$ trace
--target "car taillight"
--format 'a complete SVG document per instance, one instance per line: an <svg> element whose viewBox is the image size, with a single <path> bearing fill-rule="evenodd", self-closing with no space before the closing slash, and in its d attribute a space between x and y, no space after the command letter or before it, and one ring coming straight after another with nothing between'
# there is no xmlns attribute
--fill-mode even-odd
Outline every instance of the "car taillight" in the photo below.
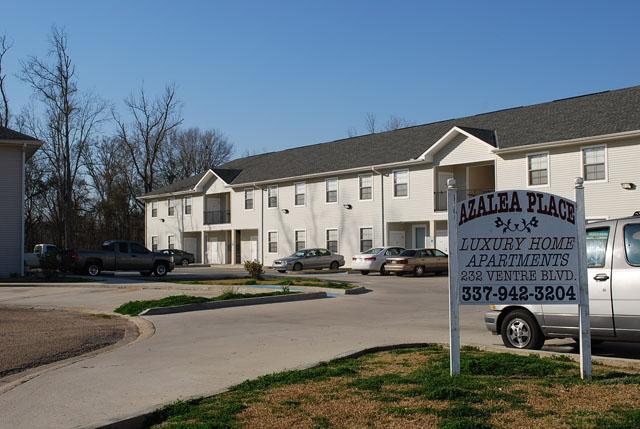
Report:
<svg viewBox="0 0 640 429"><path fill-rule="evenodd" d="M358 259L354 256L353 258L352 256L352 260L355 261Z"/></svg>
<svg viewBox="0 0 640 429"><path fill-rule="evenodd" d="M367 261L375 261L376 258L374 257L365 257L364 260Z"/></svg>

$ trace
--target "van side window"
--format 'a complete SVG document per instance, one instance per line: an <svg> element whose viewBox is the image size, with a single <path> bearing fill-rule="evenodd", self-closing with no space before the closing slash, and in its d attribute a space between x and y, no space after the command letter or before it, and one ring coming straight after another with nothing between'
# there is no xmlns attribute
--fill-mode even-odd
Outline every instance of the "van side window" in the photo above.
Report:
<svg viewBox="0 0 640 429"><path fill-rule="evenodd" d="M587 263L589 268L600 268L604 267L606 258L606 251L610 228L608 227L604 227L600 228L595 228L587 229L586 236Z"/></svg>
<svg viewBox="0 0 640 429"><path fill-rule="evenodd" d="M628 263L635 266L640 266L640 224L629 224L624 227L624 237L626 256Z"/></svg>

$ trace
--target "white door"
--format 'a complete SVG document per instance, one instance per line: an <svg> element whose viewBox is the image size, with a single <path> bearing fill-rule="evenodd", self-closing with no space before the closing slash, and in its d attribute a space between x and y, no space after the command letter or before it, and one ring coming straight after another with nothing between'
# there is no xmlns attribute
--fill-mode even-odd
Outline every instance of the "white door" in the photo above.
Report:
<svg viewBox="0 0 640 429"><path fill-rule="evenodd" d="M226 260L226 249L225 242L214 236L210 236L207 240L207 255L209 264L224 264Z"/></svg>
<svg viewBox="0 0 640 429"><path fill-rule="evenodd" d="M258 236L251 236L250 239L250 260L257 260L258 258Z"/></svg>
<svg viewBox="0 0 640 429"><path fill-rule="evenodd" d="M448 244L448 231L446 230L436 230L435 233L436 236L435 241L435 247L440 250L447 254L449 253Z"/></svg>
<svg viewBox="0 0 640 429"><path fill-rule="evenodd" d="M405 237L405 232L403 231L389 231L389 239L388 246L395 246L405 248L406 244Z"/></svg>
<svg viewBox="0 0 640 429"><path fill-rule="evenodd" d="M199 260L198 255L198 239L195 237L184 237L184 248L183 250L192 254L195 256L196 260Z"/></svg>

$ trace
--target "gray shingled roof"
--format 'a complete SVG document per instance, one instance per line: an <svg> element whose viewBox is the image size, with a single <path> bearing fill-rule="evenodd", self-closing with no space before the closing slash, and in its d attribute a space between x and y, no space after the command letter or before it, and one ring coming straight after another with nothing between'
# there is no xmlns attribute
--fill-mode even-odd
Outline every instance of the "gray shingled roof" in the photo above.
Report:
<svg viewBox="0 0 640 429"><path fill-rule="evenodd" d="M5 127L0 126L0 140L12 140L33 141L37 141L37 139L33 137L27 135Z"/></svg>
<svg viewBox="0 0 640 429"><path fill-rule="evenodd" d="M150 196L168 193L172 193L177 192L186 191L194 188L195 186L202 178L207 172L203 172L203 173L180 180L176 181L171 184L161 188L154 190L143 195L144 196Z"/></svg>
<svg viewBox="0 0 640 429"><path fill-rule="evenodd" d="M455 125L500 149L636 130L640 129L640 86L629 88L592 94L523 107L519 107L389 131L295 148L237 159L221 166L222 169L242 170L233 180L233 184L249 183L409 160L417 158Z"/></svg>

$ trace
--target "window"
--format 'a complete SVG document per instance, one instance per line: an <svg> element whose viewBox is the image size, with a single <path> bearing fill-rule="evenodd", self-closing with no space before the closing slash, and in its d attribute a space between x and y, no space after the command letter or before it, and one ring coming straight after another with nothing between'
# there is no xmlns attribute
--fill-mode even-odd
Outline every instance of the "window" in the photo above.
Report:
<svg viewBox="0 0 640 429"><path fill-rule="evenodd" d="M273 185L268 187L268 207L270 208L274 208L278 207L278 187L277 185Z"/></svg>
<svg viewBox="0 0 640 429"><path fill-rule="evenodd" d="M582 149L583 175L584 180L587 181L606 180L606 150L605 146L586 147Z"/></svg>
<svg viewBox="0 0 640 429"><path fill-rule="evenodd" d="M151 239L151 243L152 251L155 252L158 250L158 237L156 236L152 236Z"/></svg>
<svg viewBox="0 0 640 429"><path fill-rule="evenodd" d="M326 203L336 203L338 200L338 178L330 178L326 180L325 184L326 190Z"/></svg>
<svg viewBox="0 0 640 429"><path fill-rule="evenodd" d="M359 175L359 200L372 200L372 190L373 178L371 174L366 175Z"/></svg>
<svg viewBox="0 0 640 429"><path fill-rule="evenodd" d="M296 230L298 231L294 231L295 241L295 251L303 250L306 246L306 231L304 230Z"/></svg>
<svg viewBox="0 0 640 429"><path fill-rule="evenodd" d="M295 191L295 198L294 205L297 206L304 206L305 202L306 186L304 182L299 182L294 185Z"/></svg>
<svg viewBox="0 0 640 429"><path fill-rule="evenodd" d="M170 198L169 200L168 198L168 216L174 216L175 214L175 200L174 198Z"/></svg>
<svg viewBox="0 0 640 429"><path fill-rule="evenodd" d="M331 252L327 250L323 249L317 249L317 255L320 256L331 256Z"/></svg>
<svg viewBox="0 0 640 429"><path fill-rule="evenodd" d="M111 252L115 251L115 243L111 242L112 243L108 243L106 242L102 244L101 249L105 251L111 251Z"/></svg>
<svg viewBox="0 0 640 429"><path fill-rule="evenodd" d="M129 253L128 243L124 242L120 242L122 243L118 243L119 254L120 253Z"/></svg>
<svg viewBox="0 0 640 429"><path fill-rule="evenodd" d="M386 256L397 256L405 249L397 248L390 248L386 250L385 255Z"/></svg>
<svg viewBox="0 0 640 429"><path fill-rule="evenodd" d="M363 252L373 247L373 228L368 227L366 228L360 228L360 252Z"/></svg>
<svg viewBox="0 0 640 429"><path fill-rule="evenodd" d="M268 252L271 253L277 253L278 249L278 233L276 232L268 232Z"/></svg>
<svg viewBox="0 0 640 429"><path fill-rule="evenodd" d="M447 255L443 252L437 249L435 249L433 250L434 256L439 257L447 257Z"/></svg>
<svg viewBox="0 0 640 429"><path fill-rule="evenodd" d="M185 197L184 200L184 214L186 215L190 215L192 211L192 198L190 197Z"/></svg>
<svg viewBox="0 0 640 429"><path fill-rule="evenodd" d="M244 204L245 210L252 210L254 207L254 191L252 188L248 188L244 190Z"/></svg>
<svg viewBox="0 0 640 429"><path fill-rule="evenodd" d="M327 229L326 232L326 245L325 247L332 253L338 253L338 230L336 229Z"/></svg>
<svg viewBox="0 0 640 429"><path fill-rule="evenodd" d="M541 153L539 154L533 154L527 156L528 172L528 186L542 186L548 184L548 153Z"/></svg>
<svg viewBox="0 0 640 429"><path fill-rule="evenodd" d="M158 205L157 201L153 201L151 204L151 216L153 217L157 217L158 211Z"/></svg>
<svg viewBox="0 0 640 429"><path fill-rule="evenodd" d="M174 236L172 235L168 235L167 238L168 249L174 249L175 247Z"/></svg>
<svg viewBox="0 0 640 429"><path fill-rule="evenodd" d="M393 193L394 197L408 197L409 174L409 170L398 170L393 172L393 180L394 188Z"/></svg>
<svg viewBox="0 0 640 429"><path fill-rule="evenodd" d="M609 227L603 227L601 228L595 228L587 229L586 234L586 241L587 263L589 268L601 268L605 266L606 252L607 245L609 234Z"/></svg>
<svg viewBox="0 0 640 429"><path fill-rule="evenodd" d="M131 253L138 254L144 254L148 253L148 250L143 246L139 244L135 243L131 243Z"/></svg>
<svg viewBox="0 0 640 429"><path fill-rule="evenodd" d="M629 224L624 227L624 232L625 248L627 260L630 265L640 266L640 224Z"/></svg>

